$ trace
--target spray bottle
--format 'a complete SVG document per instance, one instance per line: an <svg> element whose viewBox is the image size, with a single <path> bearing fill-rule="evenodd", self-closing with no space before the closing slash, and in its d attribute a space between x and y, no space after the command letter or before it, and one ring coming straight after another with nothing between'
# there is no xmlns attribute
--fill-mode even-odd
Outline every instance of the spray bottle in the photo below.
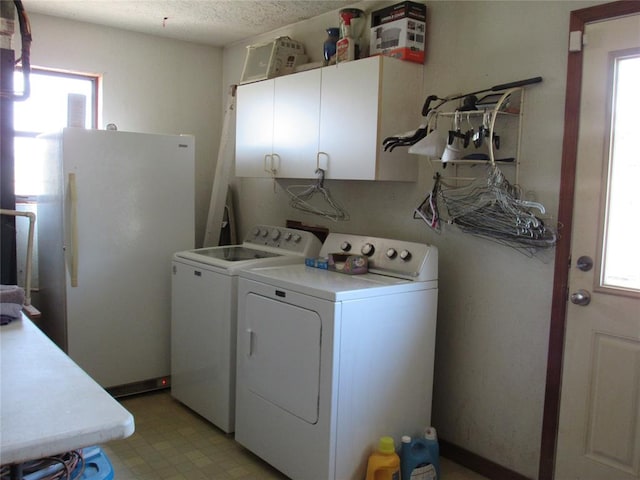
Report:
<svg viewBox="0 0 640 480"><path fill-rule="evenodd" d="M365 14L362 10L350 8L340 10L339 14L341 19L341 37L337 42L336 46L337 50L336 57L338 63L354 60L360 57L359 46L358 32L354 31L354 24L353 20L361 17Z"/></svg>

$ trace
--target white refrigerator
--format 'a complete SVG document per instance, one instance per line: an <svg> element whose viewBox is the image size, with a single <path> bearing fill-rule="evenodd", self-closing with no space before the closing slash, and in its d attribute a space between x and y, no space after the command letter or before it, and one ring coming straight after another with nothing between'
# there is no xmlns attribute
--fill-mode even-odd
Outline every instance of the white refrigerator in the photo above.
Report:
<svg viewBox="0 0 640 480"><path fill-rule="evenodd" d="M41 136L45 169L45 193L39 198L37 214L39 269L38 307L43 314L37 325L81 367L101 385L117 395L155 389L168 385L170 370L171 262L173 253L194 248L194 137L182 135L159 135L103 130L68 129Z"/></svg>

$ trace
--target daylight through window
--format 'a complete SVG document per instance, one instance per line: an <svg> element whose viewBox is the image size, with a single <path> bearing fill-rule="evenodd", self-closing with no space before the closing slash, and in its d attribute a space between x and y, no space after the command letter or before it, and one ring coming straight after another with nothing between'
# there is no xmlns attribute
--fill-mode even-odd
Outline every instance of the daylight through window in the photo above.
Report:
<svg viewBox="0 0 640 480"><path fill-rule="evenodd" d="M15 153L15 192L17 197L34 197L41 193L42 175L42 166L38 164L39 155L37 151L38 145L36 138L38 134L54 131L69 125L69 111L84 116L84 128L96 128L96 120L97 76L56 72L39 69L33 69L31 73L31 94L27 100L14 103ZM21 70L14 73L15 91L22 91L23 79ZM84 105L83 109L76 108L79 105Z"/></svg>

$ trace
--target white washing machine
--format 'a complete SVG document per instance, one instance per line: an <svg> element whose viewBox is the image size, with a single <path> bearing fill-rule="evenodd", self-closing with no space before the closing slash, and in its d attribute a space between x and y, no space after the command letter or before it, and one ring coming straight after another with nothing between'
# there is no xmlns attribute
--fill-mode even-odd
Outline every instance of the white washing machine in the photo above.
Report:
<svg viewBox="0 0 640 480"><path fill-rule="evenodd" d="M402 435L417 436L430 423L436 324L438 251L434 246L396 240L331 233L325 241L319 256L335 253L363 254L369 257L369 274L352 275L319 269L301 264L251 268L240 273L238 292L237 398L236 440L294 480L344 480L365 478L367 458L373 451L381 435L392 435L399 448Z"/></svg>
<svg viewBox="0 0 640 480"><path fill-rule="evenodd" d="M237 301L238 272L251 266L299 263L304 263L305 257L317 255L322 244L315 235L306 231L272 226L258 225L250 231L241 245L213 247L175 253L172 264L171 366L171 394L175 398L226 432L234 431L235 411L235 396Z"/></svg>

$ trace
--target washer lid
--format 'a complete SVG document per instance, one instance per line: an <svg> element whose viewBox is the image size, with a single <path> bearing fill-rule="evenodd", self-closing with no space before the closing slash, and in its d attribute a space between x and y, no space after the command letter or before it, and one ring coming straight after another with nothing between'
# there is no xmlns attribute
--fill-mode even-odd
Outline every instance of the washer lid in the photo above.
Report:
<svg viewBox="0 0 640 480"><path fill-rule="evenodd" d="M241 245L235 245L233 246L222 246L205 248L186 251L176 253L175 257L189 260L208 265L229 269L243 267L265 262L270 263L279 259L288 258L292 257L271 251L260 249L247 248Z"/></svg>
<svg viewBox="0 0 640 480"><path fill-rule="evenodd" d="M195 255L232 262L275 257L280 256L279 254L256 249L251 249L241 246L225 246L221 247L215 247L200 249L189 252Z"/></svg>
<svg viewBox="0 0 640 480"><path fill-rule="evenodd" d="M247 235L242 244L209 247L174 253L174 259L186 259L208 265L232 271L258 264L275 264L304 262L305 256L316 257L321 247L321 242L313 233L289 228L264 225L256 225Z"/></svg>

